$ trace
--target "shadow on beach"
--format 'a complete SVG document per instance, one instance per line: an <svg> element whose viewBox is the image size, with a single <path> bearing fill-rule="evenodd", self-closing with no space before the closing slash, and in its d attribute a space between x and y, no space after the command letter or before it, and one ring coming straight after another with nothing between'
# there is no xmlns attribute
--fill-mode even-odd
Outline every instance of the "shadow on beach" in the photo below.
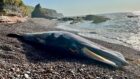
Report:
<svg viewBox="0 0 140 79"><path fill-rule="evenodd" d="M54 62L61 61L66 62L77 63L89 65L95 65L102 68L107 68L111 70L115 70L116 68L113 67L104 63L94 60L93 60L86 58L75 56L70 55L64 56L63 54L63 56L56 54L58 55L53 55L49 53L52 53L46 50L43 50L38 48L34 48L34 47L23 42L22 47L23 45L23 49L25 53L26 57L27 58L29 62L36 63L41 62L45 63ZM55 52L57 52L56 50Z"/></svg>
<svg viewBox="0 0 140 79"><path fill-rule="evenodd" d="M135 63L132 62L136 60L134 59L136 59L140 56L139 51L135 50L131 48L120 45L109 43L102 41L94 39L91 40L95 42L96 42L108 48L119 51L120 52L125 55L126 60L130 63L128 67L124 68L115 68L111 66L95 60L91 60L86 58L74 57L72 57L68 56L70 57L53 56L48 54L47 51L35 48L25 43L22 44L24 52L25 52L26 57L28 60L30 62L36 64L34 63L38 63L42 62L47 64L48 63L57 62L61 62L72 63L83 64L95 67L95 68L98 67L105 69L107 69L111 71L115 71L118 70L122 71L126 73L132 74L139 78L140 77L136 75L138 74L134 74L137 72L132 72L130 68L129 70L126 68L133 67L134 67ZM136 55L137 53L137 57L133 55Z"/></svg>

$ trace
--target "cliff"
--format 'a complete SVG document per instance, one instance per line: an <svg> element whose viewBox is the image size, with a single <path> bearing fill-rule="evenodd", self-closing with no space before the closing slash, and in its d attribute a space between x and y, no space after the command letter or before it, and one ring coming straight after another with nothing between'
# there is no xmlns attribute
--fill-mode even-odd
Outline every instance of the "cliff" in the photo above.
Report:
<svg viewBox="0 0 140 79"><path fill-rule="evenodd" d="M31 17L33 17L33 18L36 17L36 18L48 18L48 19L59 18L63 17L63 14L62 13L58 13L56 10L53 10L53 9L42 8L40 4L37 5L37 4L35 8L33 7L32 8L30 7L30 11L32 11L32 13L31 13ZM32 11L33 10L33 11Z"/></svg>
<svg viewBox="0 0 140 79"><path fill-rule="evenodd" d="M47 15L51 17L51 16L55 18L59 18L63 17L63 14L62 13L58 13L56 10L50 9L46 9Z"/></svg>

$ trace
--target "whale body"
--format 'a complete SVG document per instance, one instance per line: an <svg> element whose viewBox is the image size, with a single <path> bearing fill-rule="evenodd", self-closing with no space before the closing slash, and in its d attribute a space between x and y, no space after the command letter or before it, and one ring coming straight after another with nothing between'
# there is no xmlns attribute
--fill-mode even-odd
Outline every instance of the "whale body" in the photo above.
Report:
<svg viewBox="0 0 140 79"><path fill-rule="evenodd" d="M38 48L45 49L47 51L56 52L52 54L54 55L58 55L69 56L71 55L84 57L104 63L110 65L114 67L122 67L128 65L128 63L125 59L123 55L119 52L115 51L112 50L102 46L89 40L82 37L73 33L68 32L64 31L49 31L47 32L42 32L30 33L20 34L22 35L14 34L8 34L9 37L14 37L19 39L29 44Z"/></svg>

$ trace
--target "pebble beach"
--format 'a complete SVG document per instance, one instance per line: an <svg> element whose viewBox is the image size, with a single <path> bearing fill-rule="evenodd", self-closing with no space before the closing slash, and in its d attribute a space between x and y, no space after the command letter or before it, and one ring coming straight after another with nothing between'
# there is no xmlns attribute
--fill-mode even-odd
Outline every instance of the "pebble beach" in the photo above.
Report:
<svg viewBox="0 0 140 79"><path fill-rule="evenodd" d="M13 24L0 24L0 74L0 79L140 79L140 51L128 47L122 46L124 45L115 44L103 41L96 39L86 38L96 43L116 51L121 52L129 63L129 65L125 67L117 69L106 65L101 64L95 61L90 62L90 61L85 60L71 59L61 59L50 57L45 58L40 56L39 53L45 51L41 51L37 49L35 49L31 46L27 44L21 42L14 38L10 38L6 36L7 34L12 33L20 34L25 33L29 33L47 31L58 30L62 30L54 27L58 25L58 21L39 18L31 18L33 19L28 19L26 22Z"/></svg>

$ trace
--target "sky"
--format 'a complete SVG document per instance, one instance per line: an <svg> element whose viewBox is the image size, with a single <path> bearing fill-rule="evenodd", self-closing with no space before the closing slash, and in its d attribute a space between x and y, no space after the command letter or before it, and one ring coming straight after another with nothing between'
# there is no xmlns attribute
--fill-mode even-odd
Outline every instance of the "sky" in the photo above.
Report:
<svg viewBox="0 0 140 79"><path fill-rule="evenodd" d="M112 13L117 12L127 12L136 11L140 11L140 0L23 0L25 4L29 5L34 6L39 3L40 3L42 7L53 9L57 10L59 13L63 13L66 16L75 16L79 15L94 14Z"/></svg>

